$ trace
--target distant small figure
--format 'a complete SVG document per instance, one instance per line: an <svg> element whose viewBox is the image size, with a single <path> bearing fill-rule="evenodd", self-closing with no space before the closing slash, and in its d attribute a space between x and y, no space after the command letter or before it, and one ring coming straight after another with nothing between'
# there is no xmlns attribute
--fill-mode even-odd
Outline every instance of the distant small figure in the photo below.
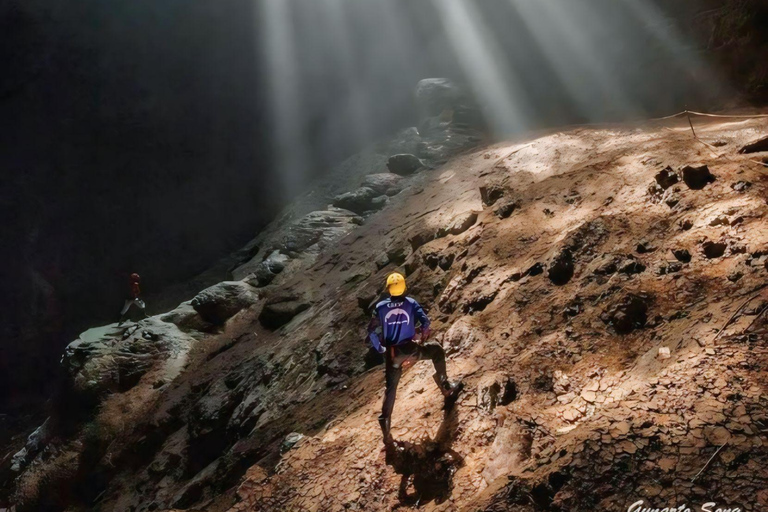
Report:
<svg viewBox="0 0 768 512"><path fill-rule="evenodd" d="M140 297L141 293L140 288L140 276L136 273L132 273L130 276L130 298L125 300L124 306L121 311L121 315L118 326L122 325L125 321L132 306L138 307L141 311L145 318L147 318L144 301Z"/></svg>

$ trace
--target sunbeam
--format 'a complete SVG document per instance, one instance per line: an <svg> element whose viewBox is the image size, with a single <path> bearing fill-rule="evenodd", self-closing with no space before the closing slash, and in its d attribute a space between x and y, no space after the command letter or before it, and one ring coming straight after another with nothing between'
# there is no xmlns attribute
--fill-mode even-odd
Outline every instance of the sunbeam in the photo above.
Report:
<svg viewBox="0 0 768 512"><path fill-rule="evenodd" d="M477 14L471 5L461 0L433 0L433 4L443 24L451 47L470 82L473 89L479 97L494 132L498 134L507 134L521 131L528 125L528 114L525 107L525 96L505 58L501 49L480 23Z"/></svg>

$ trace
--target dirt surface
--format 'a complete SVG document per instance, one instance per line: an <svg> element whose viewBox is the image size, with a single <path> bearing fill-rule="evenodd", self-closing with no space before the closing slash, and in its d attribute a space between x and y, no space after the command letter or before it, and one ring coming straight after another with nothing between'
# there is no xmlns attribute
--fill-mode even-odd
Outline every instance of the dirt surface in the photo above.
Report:
<svg viewBox="0 0 768 512"><path fill-rule="evenodd" d="M68 510L342 511L347 510L625 510L640 499L652 507L717 504L752 511L768 504L768 409L766 401L766 329L768 237L765 166L758 155L739 154L741 147L766 136L766 119L696 120L697 141L684 120L643 127L582 128L497 144L461 154L443 166L416 174L388 204L339 240L318 249L305 268L291 267L259 291L259 300L191 349L183 371L170 382L157 382L150 371L133 388L107 396L87 428L58 443L17 478L19 507L45 482L69 482ZM419 362L403 373L392 423L397 448L384 451L377 420L383 389L383 370L364 346L367 304L380 292L386 275L397 268L405 270L410 292L433 318L434 338L447 349L449 376L463 379L467 387L455 407L444 412L429 362ZM262 326L265 305L293 318L275 331ZM64 478L74 456L80 476ZM686 166L712 173L697 181Z"/></svg>

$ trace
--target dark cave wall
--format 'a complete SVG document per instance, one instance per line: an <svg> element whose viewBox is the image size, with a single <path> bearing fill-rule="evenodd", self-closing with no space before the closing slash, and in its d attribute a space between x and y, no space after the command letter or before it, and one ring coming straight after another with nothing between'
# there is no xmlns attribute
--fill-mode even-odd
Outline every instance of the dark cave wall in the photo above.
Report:
<svg viewBox="0 0 768 512"><path fill-rule="evenodd" d="M87 0L66 5L56 2L4 3L0 12L5 36L12 44L2 46L3 61L12 64L0 80L0 160L3 172L3 318L0 327L0 387L5 393L22 391L52 371L63 344L83 327L115 319L127 290L127 275L134 270L143 275L145 291L151 291L205 269L212 262L249 239L274 212L280 200L273 174L269 173L271 155L264 140L267 127L251 1L226 3L166 1L106 2Z"/></svg>

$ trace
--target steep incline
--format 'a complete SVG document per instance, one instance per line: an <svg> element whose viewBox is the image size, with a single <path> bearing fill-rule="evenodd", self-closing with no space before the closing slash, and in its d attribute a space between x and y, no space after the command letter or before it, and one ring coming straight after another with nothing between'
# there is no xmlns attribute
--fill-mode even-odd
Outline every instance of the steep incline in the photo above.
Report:
<svg viewBox="0 0 768 512"><path fill-rule="evenodd" d="M766 135L766 120L697 121L698 142L684 121L655 126L578 129L473 150L407 178L379 212L360 217L338 210L292 223L293 229L271 231L247 250L250 274L242 281L218 286L169 314L139 323L135 331L88 350L70 349L78 407L90 389L96 416L67 424L28 455L16 483L16 504L44 508L66 503L70 510L422 510L624 510L640 498L659 507L713 501L746 509L768 502L768 422L764 312L768 234L764 154L739 154L739 148ZM404 372L392 428L401 448L384 453L376 420L383 386L382 369L363 343L368 310L387 274L398 267L407 273L411 292L434 318L435 336L449 352L449 375L465 379L467 389L456 408L444 414L428 361ZM162 358L141 373L118 363L105 379L101 356L135 362L127 352ZM288 260L283 257L296 240L304 240ZM319 225L323 235L303 236Z"/></svg>

